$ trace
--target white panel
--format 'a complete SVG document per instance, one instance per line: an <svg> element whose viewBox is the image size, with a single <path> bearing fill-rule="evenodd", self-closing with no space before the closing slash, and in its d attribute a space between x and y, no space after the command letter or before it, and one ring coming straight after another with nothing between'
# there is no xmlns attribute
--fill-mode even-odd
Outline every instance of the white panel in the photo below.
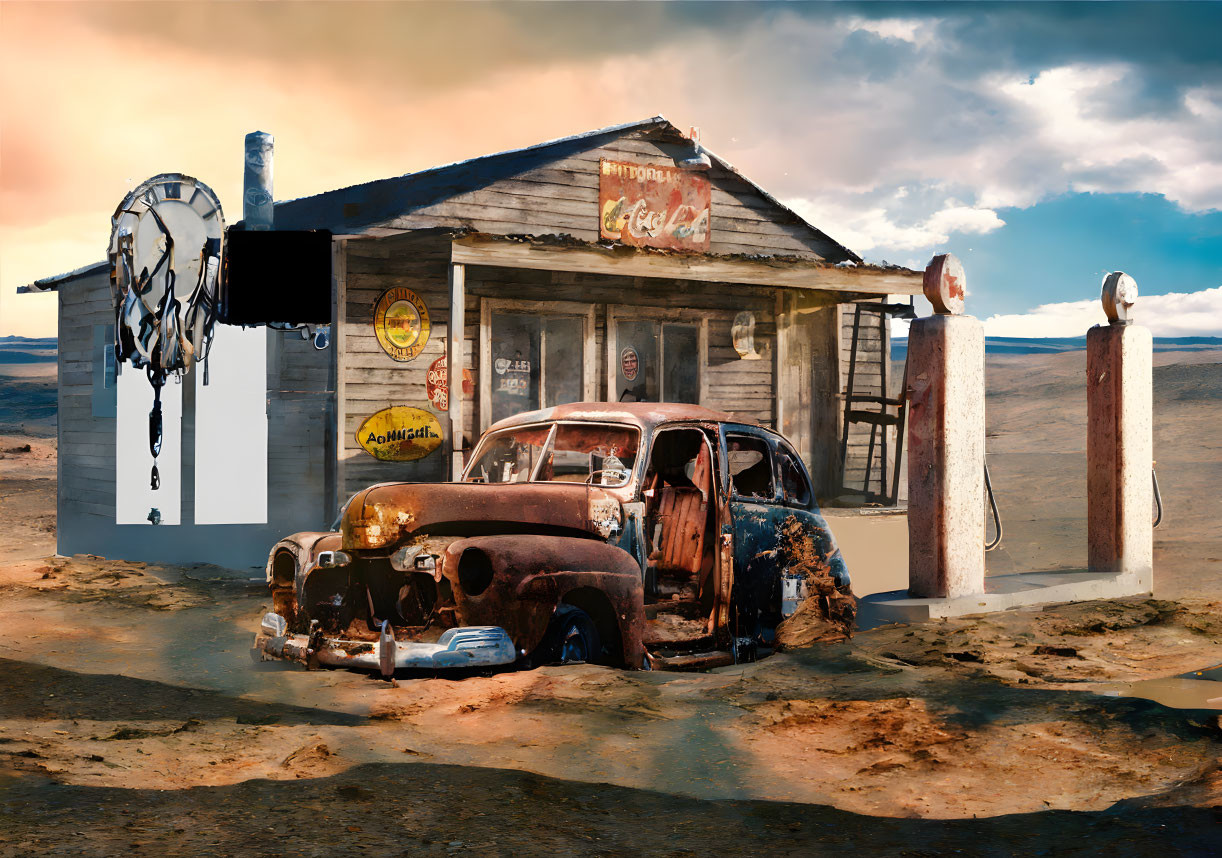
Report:
<svg viewBox="0 0 1222 858"><path fill-rule="evenodd" d="M148 524L149 509L156 508L161 512L161 526L176 525L180 522L181 460L181 420L182 386L171 379L162 390L163 436L160 456L157 461L161 486L156 492L150 489L150 473L153 461L149 451L149 413L152 408L154 395L144 370L134 368L125 362L117 379L116 437L116 524Z"/></svg>
<svg viewBox="0 0 1222 858"><path fill-rule="evenodd" d="M265 523L267 519L267 471L266 330L262 327L244 329L217 323L209 359L209 384L205 386L201 369L196 370L195 520L197 524Z"/></svg>

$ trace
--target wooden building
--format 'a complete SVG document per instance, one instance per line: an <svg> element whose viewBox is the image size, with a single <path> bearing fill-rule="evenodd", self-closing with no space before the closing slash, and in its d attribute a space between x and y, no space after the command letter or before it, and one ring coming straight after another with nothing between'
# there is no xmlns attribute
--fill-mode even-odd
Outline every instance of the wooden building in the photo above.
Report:
<svg viewBox="0 0 1222 858"><path fill-rule="evenodd" d="M464 453L492 422L511 413L581 399L691 401L780 429L807 459L821 498L834 498L855 487L886 495L881 466L865 471L866 451L885 462L895 454L895 429L884 421L846 426L844 394L852 371L854 393L882 400L899 388L887 375L889 339L877 307L890 296L919 293L919 272L870 266L709 152L707 170L688 171L699 147L661 116L522 149L275 204L276 229L324 229L333 232L334 338L321 352L299 337L272 333L268 340L268 522L256 525L193 525L188 464L193 437L191 413L183 411L183 516L174 528L114 524L114 414L106 408L104 353L113 313L105 263L38 282L27 291L58 290L60 299L59 550L159 560L209 560L229 565L257 565L274 539L288 532L326 527L345 498L374 481L445 480L460 472ZM606 236L626 219L606 193L608 178L637 177L703 195L704 223L691 224L687 242ZM376 414L396 405L418 410L441 438L427 454L410 461L383 461L357 433ZM448 397L438 395L438 359L444 357ZM849 351L857 327L856 360ZM881 433L871 445L870 424Z"/></svg>

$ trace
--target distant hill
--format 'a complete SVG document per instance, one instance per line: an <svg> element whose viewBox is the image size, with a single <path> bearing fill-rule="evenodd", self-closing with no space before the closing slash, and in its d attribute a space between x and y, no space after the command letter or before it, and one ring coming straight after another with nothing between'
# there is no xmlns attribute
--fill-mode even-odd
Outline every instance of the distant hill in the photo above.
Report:
<svg viewBox="0 0 1222 858"><path fill-rule="evenodd" d="M1075 351L1085 351L1087 337L1083 336L1064 338L1038 338L986 337L985 349L987 354L1050 354ZM1193 350L1222 349L1222 337L1154 337L1154 348L1155 352ZM894 338L892 342L892 358L897 360L906 357L907 338Z"/></svg>
<svg viewBox="0 0 1222 858"><path fill-rule="evenodd" d="M14 336L2 336L0 340L0 364L28 364L48 362L55 362L57 355L57 339L53 337L47 338L29 338Z"/></svg>

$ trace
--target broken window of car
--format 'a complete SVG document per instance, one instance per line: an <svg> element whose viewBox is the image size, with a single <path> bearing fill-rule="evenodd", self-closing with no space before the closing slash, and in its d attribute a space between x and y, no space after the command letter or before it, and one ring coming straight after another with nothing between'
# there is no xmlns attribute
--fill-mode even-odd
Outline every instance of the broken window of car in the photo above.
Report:
<svg viewBox="0 0 1222 858"><path fill-rule="evenodd" d="M628 484L635 464L640 434L635 428L598 424L543 424L506 430L490 434L480 445L466 478L469 482L505 483L534 481L586 483L606 487L619 487Z"/></svg>
<svg viewBox="0 0 1222 858"><path fill-rule="evenodd" d="M742 434L726 433L727 467L731 481L732 494L747 499L770 501L774 499L773 470L769 444L763 438Z"/></svg>
<svg viewBox="0 0 1222 858"><path fill-rule="evenodd" d="M776 452L781 483L781 499L783 504L803 508L808 507L813 496L806 476L798 461L795 453L783 445L779 444Z"/></svg>

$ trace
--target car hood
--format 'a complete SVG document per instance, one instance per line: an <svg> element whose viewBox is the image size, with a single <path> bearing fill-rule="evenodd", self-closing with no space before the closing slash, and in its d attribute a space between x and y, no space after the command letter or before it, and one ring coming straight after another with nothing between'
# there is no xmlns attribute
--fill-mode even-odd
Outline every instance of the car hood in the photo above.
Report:
<svg viewBox="0 0 1222 858"><path fill-rule="evenodd" d="M352 497L341 522L342 545L345 550L383 549L396 544L406 536L419 531L442 532L454 535L474 535L498 532L499 527L520 532L523 526L557 534L567 532L606 539L622 525L622 510L616 497L601 488L581 484L555 483L486 484L482 483L390 483L372 486Z"/></svg>

